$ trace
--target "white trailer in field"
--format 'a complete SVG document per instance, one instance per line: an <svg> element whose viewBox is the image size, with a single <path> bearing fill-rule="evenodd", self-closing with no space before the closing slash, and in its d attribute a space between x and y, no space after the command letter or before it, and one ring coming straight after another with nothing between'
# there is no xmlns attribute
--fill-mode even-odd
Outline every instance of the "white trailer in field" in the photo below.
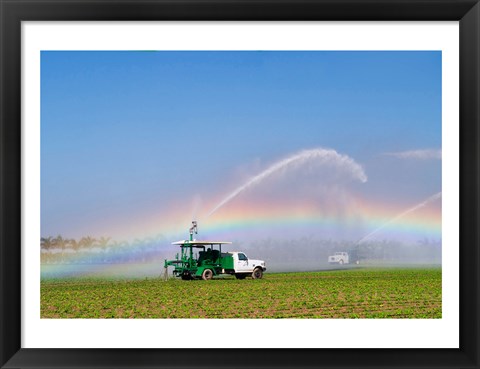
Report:
<svg viewBox="0 0 480 369"><path fill-rule="evenodd" d="M335 252L334 255L329 256L328 258L328 262L331 264L337 264L341 265L345 264L349 264L349 254L346 252Z"/></svg>

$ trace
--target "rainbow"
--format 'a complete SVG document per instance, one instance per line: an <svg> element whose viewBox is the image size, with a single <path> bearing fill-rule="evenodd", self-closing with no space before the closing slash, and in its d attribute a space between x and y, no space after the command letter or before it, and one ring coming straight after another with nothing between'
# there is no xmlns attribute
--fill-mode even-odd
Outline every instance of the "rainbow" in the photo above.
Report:
<svg viewBox="0 0 480 369"><path fill-rule="evenodd" d="M203 225L204 232L209 234L226 236L233 234L241 238L241 234L247 234L263 229L272 229L285 230L278 237L283 238L288 238L288 232L293 231L297 228L301 231L316 229L315 237L322 238L322 231L328 234L328 230L336 229L343 233L354 235L357 232L359 239L373 230L380 228L406 209L402 206L397 206L367 203L361 200L354 200L347 208L329 207L325 208L312 206L311 203L286 205L273 204L245 203L240 206L233 206L221 212ZM441 238L441 208L438 203L417 211L394 222L378 233L377 237L400 236Z"/></svg>
<svg viewBox="0 0 480 369"><path fill-rule="evenodd" d="M205 214L199 214L199 239L219 239L236 243L259 241L270 238L295 240L305 236L321 239L334 239L353 242L357 241L374 230L382 228L371 240L407 239L414 242L425 238L437 240L441 240L441 199L416 210L406 216L391 222L408 208L403 204L394 203L386 204L366 199L359 196L351 196L342 203L332 200L327 200L317 205L311 201L285 200L281 202L268 200L261 201L245 200L232 202L208 218ZM85 266L85 272L79 272L75 275L116 275L126 268L138 268L137 274L141 275L152 268L160 273L162 259L173 256L176 250L170 243L188 237L187 231L191 221L181 205L165 209L158 214L140 219L136 224L129 221L128 226L110 220L110 224L97 227L100 235L107 235L116 240L131 236L131 241L114 243L109 244L105 250L96 247L88 252L63 251L62 261L66 262L56 268L60 276L65 276L72 272L71 264L83 264L88 260L88 265L103 264L96 269ZM153 264L135 265L139 260Z"/></svg>
<svg viewBox="0 0 480 369"><path fill-rule="evenodd" d="M164 237L171 241L188 237L187 232L191 220L199 220L200 238L222 236L231 239L233 231L237 238L247 237L250 232L271 227L288 229L316 227L320 229L337 228L345 230L358 228L359 238L384 225L409 208L403 203L382 203L356 196L350 197L341 204L332 199L316 204L310 201L284 200L280 202L267 200L261 201L244 199L229 204L210 217L205 213L200 213L195 219L191 219L188 205L180 204L162 209L159 213L135 220L111 219L108 224L99 224L92 233L101 236L108 236L116 240L129 239L127 240ZM413 212L389 225L378 236L384 236L390 232L429 236L441 239L441 198L439 200ZM322 238L321 234L317 232L316 237ZM204 208L211 208L208 203ZM287 233L280 237L288 237Z"/></svg>
<svg viewBox="0 0 480 369"><path fill-rule="evenodd" d="M162 238L173 241L188 237L187 231L191 220L199 221L200 238L223 236L232 239L231 232L247 237L250 232L265 228L275 227L289 229L315 227L320 229L339 228L344 230L353 229L358 229L359 237L364 236L373 230L386 224L407 208L404 204L389 204L377 203L357 197L348 199L348 203L340 206L333 201L318 205L311 202L285 201L280 202L258 201L240 201L228 205L207 219L204 214L200 214L196 219L190 219L190 213L184 211L182 205L165 209L157 215L135 221L128 219L128 225L120 222L115 223L115 218L105 225L99 224L92 234L99 236L108 236L115 240L120 241L126 239L131 243L136 244L138 240ZM394 222L378 235L384 236L390 232L431 236L441 238L441 199ZM316 233L317 238L322 238L322 234ZM288 238L288 233L280 236Z"/></svg>

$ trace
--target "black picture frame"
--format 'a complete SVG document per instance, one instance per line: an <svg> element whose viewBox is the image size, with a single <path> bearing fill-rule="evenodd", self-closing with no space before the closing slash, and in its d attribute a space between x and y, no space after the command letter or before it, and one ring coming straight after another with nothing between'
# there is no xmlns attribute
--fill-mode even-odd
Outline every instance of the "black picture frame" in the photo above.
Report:
<svg viewBox="0 0 480 369"><path fill-rule="evenodd" d="M119 1L98 0L0 0L1 31L0 50L1 67L0 72L0 120L0 287L0 368L196 368L200 367L221 368L297 368L308 367L333 368L479 368L479 339L480 335L479 304L479 184L480 52L480 6L477 0L223 0L130 0ZM234 20L291 21L295 20L366 21L459 21L460 28L460 349L214 349L215 351L203 349L26 349L21 347L21 119L21 22L30 21L98 21L207 20L211 21Z"/></svg>

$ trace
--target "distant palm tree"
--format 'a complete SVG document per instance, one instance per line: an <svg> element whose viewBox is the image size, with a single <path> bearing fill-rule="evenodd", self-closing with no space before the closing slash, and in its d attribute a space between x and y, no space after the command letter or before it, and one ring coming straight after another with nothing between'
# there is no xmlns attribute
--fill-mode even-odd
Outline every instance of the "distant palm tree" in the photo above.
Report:
<svg viewBox="0 0 480 369"><path fill-rule="evenodd" d="M94 244L96 241L95 239L89 236L85 237L82 237L80 241L79 240L80 247L85 248L91 248Z"/></svg>
<svg viewBox="0 0 480 369"><path fill-rule="evenodd" d="M69 239L67 242L76 253L80 247L80 243L78 242L74 239Z"/></svg>
<svg viewBox="0 0 480 369"><path fill-rule="evenodd" d="M53 239L53 242L56 248L60 248L62 251L63 252L66 246L66 240L60 235L57 236L57 237Z"/></svg>
<svg viewBox="0 0 480 369"><path fill-rule="evenodd" d="M102 236L97 242L99 247L105 250L110 239L110 237L106 237L108 238Z"/></svg>
<svg viewBox="0 0 480 369"><path fill-rule="evenodd" d="M53 246L52 237L50 236L48 237L42 237L41 240L41 249L45 250L49 250Z"/></svg>

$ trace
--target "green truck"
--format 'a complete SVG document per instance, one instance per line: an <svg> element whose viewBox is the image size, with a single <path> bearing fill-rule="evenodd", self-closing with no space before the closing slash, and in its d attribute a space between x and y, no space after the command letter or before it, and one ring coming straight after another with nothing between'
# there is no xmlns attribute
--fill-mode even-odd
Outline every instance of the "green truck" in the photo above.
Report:
<svg viewBox="0 0 480 369"><path fill-rule="evenodd" d="M166 278L169 266L174 266L173 275L184 280L198 279L209 280L215 276L228 274L233 275L238 279L245 279L248 275L255 279L261 279L266 269L265 262L262 260L249 259L245 253L237 251L223 252L222 245L228 245L232 242L224 241L200 241L193 239L193 234L197 232L197 222L193 221L190 230L190 236L188 240L173 242L172 244L180 246L180 253L172 260L165 260L164 266Z"/></svg>

